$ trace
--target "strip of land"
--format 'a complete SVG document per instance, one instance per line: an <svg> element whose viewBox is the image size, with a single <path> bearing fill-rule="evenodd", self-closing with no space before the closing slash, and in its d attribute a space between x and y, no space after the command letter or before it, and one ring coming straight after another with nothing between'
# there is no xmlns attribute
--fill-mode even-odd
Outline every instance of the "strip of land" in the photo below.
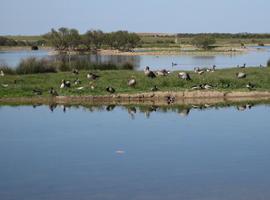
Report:
<svg viewBox="0 0 270 200"><path fill-rule="evenodd" d="M237 68L217 70L213 72L206 72L200 75L194 72L188 72L192 80L184 80L178 77L178 72L173 72L166 76L158 76L152 79L146 76L141 71L121 70L102 70L92 71L100 77L95 80L90 80L86 77L89 71L80 71L77 76L71 72L45 73L43 74L17 75L6 75L0 77L0 102L30 101L45 102L53 101L57 103L65 102L70 103L75 102L79 103L90 102L120 102L124 103L137 102L150 102L171 103L192 101L205 103L210 101L245 100L260 99L264 100L270 98L270 68ZM71 87L60 89L61 81L66 80L71 82ZM192 87L204 84L212 85L210 89L201 89L195 90ZM135 78L137 83L134 87L128 86L127 81L132 78ZM245 73L247 78L238 79L236 75L239 72ZM52 87L57 92L57 96L52 96L49 92ZM109 87L114 88L115 92L112 94L105 89ZM254 88L246 88L247 84L251 84ZM75 80L80 80L79 84L75 85ZM157 91L151 91L156 85Z"/></svg>

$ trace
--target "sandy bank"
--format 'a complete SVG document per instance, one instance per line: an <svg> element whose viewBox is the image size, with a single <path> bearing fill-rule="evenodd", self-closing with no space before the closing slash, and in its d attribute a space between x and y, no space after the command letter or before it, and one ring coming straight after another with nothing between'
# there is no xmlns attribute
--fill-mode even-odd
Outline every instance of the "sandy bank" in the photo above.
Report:
<svg viewBox="0 0 270 200"><path fill-rule="evenodd" d="M51 103L62 104L116 104L122 105L135 104L148 104L163 105L174 104L181 105L204 104L214 104L230 102L262 101L270 100L270 92L259 92L255 91L251 92L230 92L208 91L185 91L181 92L163 92L132 94L120 94L101 96L68 96L46 97L24 97L10 98L0 97L0 103L42 103L47 104Z"/></svg>

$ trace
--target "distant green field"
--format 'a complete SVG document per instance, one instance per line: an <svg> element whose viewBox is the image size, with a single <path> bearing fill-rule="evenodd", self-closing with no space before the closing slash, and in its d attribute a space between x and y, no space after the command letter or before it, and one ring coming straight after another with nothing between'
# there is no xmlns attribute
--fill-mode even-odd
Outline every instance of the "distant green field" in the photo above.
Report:
<svg viewBox="0 0 270 200"><path fill-rule="evenodd" d="M145 35L141 35L142 45L142 47L177 47L181 46L190 45L192 44L193 37L178 37L171 35L173 36L161 36ZM262 43L266 45L270 45L270 38L247 39L239 38L217 38L216 41L216 45L219 46L238 46L240 47L242 43L246 45L257 45L260 43Z"/></svg>
<svg viewBox="0 0 270 200"><path fill-rule="evenodd" d="M141 40L141 47L146 48L155 48L153 47L161 48L177 48L182 47L187 45L191 45L191 43L193 39L193 37L177 37L174 35L156 35L140 34ZM270 38L242 39L244 38L217 38L216 41L216 46L241 46L242 43L246 45L257 45L260 43L262 43L266 45L270 45ZM41 40L45 40L44 39L42 35L23 36L24 35L17 35L13 36L5 36L11 39L25 41L33 42Z"/></svg>
<svg viewBox="0 0 270 200"><path fill-rule="evenodd" d="M18 35L14 36L5 36L5 37L16 40L31 41L36 41L45 39L43 37L43 36L34 35L32 36L27 36Z"/></svg>

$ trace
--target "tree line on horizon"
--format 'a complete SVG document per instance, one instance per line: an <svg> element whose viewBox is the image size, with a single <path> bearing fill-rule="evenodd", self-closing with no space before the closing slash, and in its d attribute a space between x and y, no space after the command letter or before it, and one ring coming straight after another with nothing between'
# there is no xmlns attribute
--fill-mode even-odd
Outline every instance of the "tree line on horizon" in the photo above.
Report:
<svg viewBox="0 0 270 200"><path fill-rule="evenodd" d="M79 31L75 29L71 29L62 27L57 30L53 29L48 33L43 36L48 42L52 46L57 50L62 51L90 51L95 52L99 49L104 48L116 49L122 51L130 51L136 47L140 45L141 38L135 33L131 33L127 31L120 31L108 33L104 33L103 31L99 30L90 30L83 34L79 34Z"/></svg>

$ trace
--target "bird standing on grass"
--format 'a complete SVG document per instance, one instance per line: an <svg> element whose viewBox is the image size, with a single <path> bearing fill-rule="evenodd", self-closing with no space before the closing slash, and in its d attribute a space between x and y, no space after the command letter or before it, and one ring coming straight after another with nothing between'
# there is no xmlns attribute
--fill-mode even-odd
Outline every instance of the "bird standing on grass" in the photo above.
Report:
<svg viewBox="0 0 270 200"><path fill-rule="evenodd" d="M87 78L91 80L95 80L99 78L100 76L95 74L91 72L87 74Z"/></svg>
<svg viewBox="0 0 270 200"><path fill-rule="evenodd" d="M70 88L71 86L71 85L70 81L62 80L60 87L61 89L66 88Z"/></svg>
<svg viewBox="0 0 270 200"><path fill-rule="evenodd" d="M240 79L246 78L246 74L242 72L240 72L236 74L237 78Z"/></svg>
<svg viewBox="0 0 270 200"><path fill-rule="evenodd" d="M50 94L53 96L58 96L58 94L56 90L52 87L51 87L49 91L49 95Z"/></svg>
<svg viewBox="0 0 270 200"><path fill-rule="evenodd" d="M246 84L246 88L250 90L254 90L255 89L255 85L249 82L250 83Z"/></svg>
<svg viewBox="0 0 270 200"><path fill-rule="evenodd" d="M163 69L158 71L155 73L159 76L165 76L169 75L170 72L165 69Z"/></svg>
<svg viewBox="0 0 270 200"><path fill-rule="evenodd" d="M128 80L128 86L133 87L135 87L137 83L135 78L133 76L132 78Z"/></svg>
<svg viewBox="0 0 270 200"><path fill-rule="evenodd" d="M148 77L152 78L156 78L156 76L154 72L150 70L151 69L147 66L144 71L145 75Z"/></svg>
<svg viewBox="0 0 270 200"><path fill-rule="evenodd" d="M154 87L151 88L151 91L154 92L158 91L159 90L155 84Z"/></svg>
<svg viewBox="0 0 270 200"><path fill-rule="evenodd" d="M77 85L81 84L81 82L78 77L75 81L74 79L74 84Z"/></svg>
<svg viewBox="0 0 270 200"><path fill-rule="evenodd" d="M112 87L110 86L106 88L106 91L112 94L113 93L115 93L115 89Z"/></svg>
<svg viewBox="0 0 270 200"><path fill-rule="evenodd" d="M190 75L188 73L184 72L179 72L178 77L184 80L191 80Z"/></svg>
<svg viewBox="0 0 270 200"><path fill-rule="evenodd" d="M42 90L38 89L33 89L32 91L34 94L40 96L38 95L42 95Z"/></svg>
<svg viewBox="0 0 270 200"><path fill-rule="evenodd" d="M77 69L73 69L72 72L74 75L78 75L79 74L79 70Z"/></svg>

